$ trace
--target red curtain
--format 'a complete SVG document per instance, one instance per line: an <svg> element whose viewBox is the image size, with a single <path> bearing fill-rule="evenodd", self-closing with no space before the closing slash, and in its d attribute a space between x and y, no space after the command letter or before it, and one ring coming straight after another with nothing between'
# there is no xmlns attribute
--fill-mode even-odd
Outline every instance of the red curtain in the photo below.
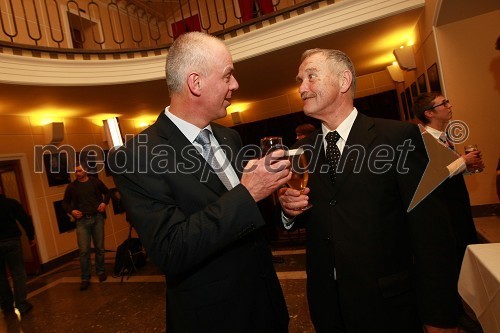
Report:
<svg viewBox="0 0 500 333"><path fill-rule="evenodd" d="M238 0L243 22L250 20L254 18L253 11L256 2L259 6L260 10L258 15L264 15L273 12L274 10L273 4L272 0Z"/></svg>

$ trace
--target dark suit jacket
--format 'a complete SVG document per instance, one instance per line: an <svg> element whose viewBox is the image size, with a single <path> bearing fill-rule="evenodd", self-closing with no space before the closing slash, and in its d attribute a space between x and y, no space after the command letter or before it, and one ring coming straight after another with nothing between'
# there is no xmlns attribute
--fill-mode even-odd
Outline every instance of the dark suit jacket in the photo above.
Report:
<svg viewBox="0 0 500 333"><path fill-rule="evenodd" d="M436 190L437 194L440 195L443 201L447 206L456 241L457 251L457 260L458 268L460 269L467 245L478 243L477 234L472 215L468 191L462 174L459 174L445 180Z"/></svg>
<svg viewBox="0 0 500 333"><path fill-rule="evenodd" d="M334 302L339 302L345 325L350 333L382 332L386 333L421 332L422 323L433 324L437 326L455 326L456 310L454 294L456 270L453 237L443 203L432 194L408 214L407 209L427 163L427 158L420 133L417 126L407 123L371 118L358 114L351 130L339 163L345 167L337 175L337 182L333 186L326 170L326 164L321 131L316 132L297 144L304 145L317 143L310 151L310 158L318 163L309 178L311 209L297 220L297 227L306 225L307 231L307 288L311 317L318 333L333 332L332 312ZM408 138L415 150L405 153L399 148ZM336 300L333 291L335 267L339 296ZM404 167L409 169L408 173L402 172ZM379 162L373 160L378 154Z"/></svg>
<svg viewBox="0 0 500 333"><path fill-rule="evenodd" d="M244 186L240 184L228 192L215 173L209 173L209 166L195 148L172 122L162 113L154 124L122 147L110 159L112 170L115 174L115 182L121 192L128 215L154 263L164 271L167 281L167 331L176 333L205 332L288 332L288 315L283 295L272 262L271 251L262 234L261 230L265 223L254 200ZM214 135L233 164L241 146L241 140L236 131L211 123ZM241 172L241 166L232 165ZM134 172L123 172L125 168Z"/></svg>

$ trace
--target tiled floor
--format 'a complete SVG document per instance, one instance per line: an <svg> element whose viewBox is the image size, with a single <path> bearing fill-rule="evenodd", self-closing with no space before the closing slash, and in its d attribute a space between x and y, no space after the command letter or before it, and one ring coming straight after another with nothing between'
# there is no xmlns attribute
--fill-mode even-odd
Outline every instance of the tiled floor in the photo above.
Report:
<svg viewBox="0 0 500 333"><path fill-rule="evenodd" d="M76 259L53 271L30 279L28 284L29 292L28 299L34 306L33 310L18 320L17 315L0 316L0 332L22 332L26 333L39 332L47 333L112 332L121 333L134 332L166 332L165 316L165 279L154 266L149 263L142 267L128 279L113 278L110 274L106 282L99 283L96 276L92 278L90 288L83 292L79 290L80 274L78 259ZM290 315L290 333L314 332L308 315L305 293L305 252L304 248L289 248L274 253L285 259L284 263L275 264L286 298ZM106 253L106 270L111 273L114 262L114 252Z"/></svg>
<svg viewBox="0 0 500 333"><path fill-rule="evenodd" d="M100 284L94 276L90 288L83 292L79 290L80 278L79 264L76 259L55 270L29 280L29 300L34 306L33 310L19 320L16 315L0 316L0 333L7 332L25 333L40 332L46 333L87 332L95 333L104 332L125 333L132 332L136 333L165 332L166 328L165 317L165 288L164 277L149 263L142 267L128 279L113 278L110 274L106 282ZM299 245L292 246L288 245L273 253L282 258L285 262L275 264L285 296L290 316L290 333L314 333L308 312L305 291L305 249ZM106 253L106 264L108 272L112 272L114 261L114 252ZM462 330L462 333L478 333L482 331L475 330Z"/></svg>

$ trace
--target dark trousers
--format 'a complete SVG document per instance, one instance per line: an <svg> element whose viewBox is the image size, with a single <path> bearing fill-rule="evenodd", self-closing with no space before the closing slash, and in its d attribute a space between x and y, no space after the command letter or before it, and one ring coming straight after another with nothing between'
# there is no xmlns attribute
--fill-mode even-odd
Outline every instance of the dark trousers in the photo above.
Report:
<svg viewBox="0 0 500 333"><path fill-rule="evenodd" d="M22 251L21 241L18 239L12 239L8 240L0 241L0 301L1 309L4 310L11 309L14 305L18 308L22 307L27 298L27 288L26 286L27 278ZM8 267L12 278L14 292L13 294L7 277L6 265Z"/></svg>

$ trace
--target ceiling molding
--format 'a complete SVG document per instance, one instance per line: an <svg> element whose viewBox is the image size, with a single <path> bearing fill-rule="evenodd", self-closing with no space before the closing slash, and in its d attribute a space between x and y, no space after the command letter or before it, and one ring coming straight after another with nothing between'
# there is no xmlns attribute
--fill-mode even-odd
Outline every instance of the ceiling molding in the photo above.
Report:
<svg viewBox="0 0 500 333"><path fill-rule="evenodd" d="M314 10L245 34L226 40L235 62L247 59L295 44L330 34L382 18L425 6L425 0L344 0L337 3ZM121 60L64 60L15 55L0 53L0 82L11 84L20 84L50 86L79 86L108 85L152 81L164 78L165 53L161 55Z"/></svg>
<svg viewBox="0 0 500 333"><path fill-rule="evenodd" d="M415 9L424 7L425 0L344 0L328 6L276 23L265 28L249 32L244 35L235 37L226 41L230 49L235 62L250 58L299 43L327 35L390 16Z"/></svg>

